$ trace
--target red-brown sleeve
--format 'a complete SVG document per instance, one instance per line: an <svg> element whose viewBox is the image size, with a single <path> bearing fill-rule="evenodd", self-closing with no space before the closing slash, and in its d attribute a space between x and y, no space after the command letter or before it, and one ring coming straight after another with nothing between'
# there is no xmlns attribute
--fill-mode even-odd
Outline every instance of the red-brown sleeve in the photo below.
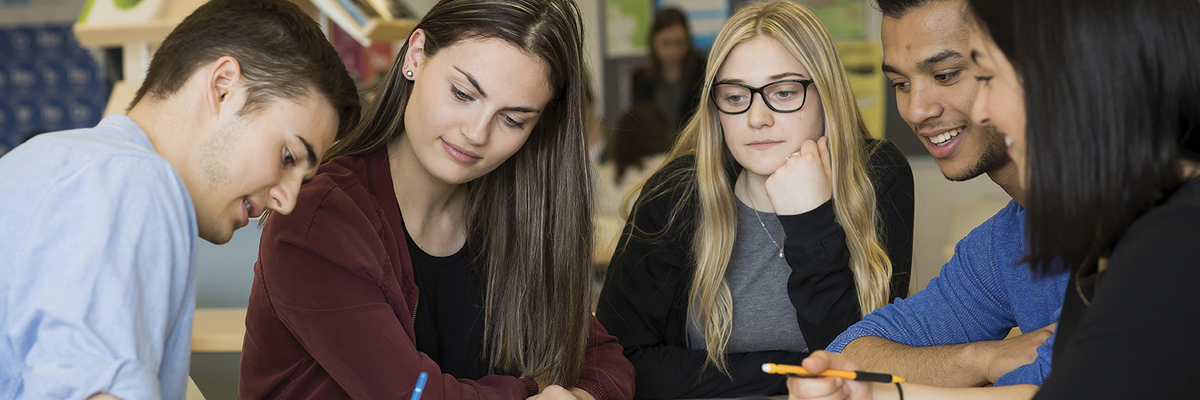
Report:
<svg viewBox="0 0 1200 400"><path fill-rule="evenodd" d="M623 348L614 336L610 335L594 316L589 319L590 327L588 342L588 346L585 353L585 365L577 386L591 394L598 400L627 400L633 398L635 373L632 364L623 354Z"/></svg>
<svg viewBox="0 0 1200 400"><path fill-rule="evenodd" d="M422 399L523 399L530 395L532 381L504 375L491 375L476 381L455 378L442 372L429 357L417 351L412 332L410 307L395 273L402 260L397 259L396 243L370 193L358 186L347 190L335 187L321 193L306 192L311 196L298 203L311 208L298 209L289 215L273 215L267 223L260 248L260 277L262 286L274 314L336 385L322 384L300 385L314 390L328 390L328 397L320 393L301 394L310 398L350 397L358 399L402 398L410 396L420 371L429 373ZM320 372L307 371L300 375L320 378Z"/></svg>

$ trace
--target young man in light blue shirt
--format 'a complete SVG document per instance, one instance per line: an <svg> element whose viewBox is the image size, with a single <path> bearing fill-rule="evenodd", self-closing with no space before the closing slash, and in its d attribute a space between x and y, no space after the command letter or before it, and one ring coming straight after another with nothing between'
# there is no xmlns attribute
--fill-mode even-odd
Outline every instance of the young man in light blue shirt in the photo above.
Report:
<svg viewBox="0 0 1200 400"><path fill-rule="evenodd" d="M194 249L197 236L219 245L267 209L286 214L293 208L300 184L314 175L320 158L358 116L357 92L341 61L314 21L287 0L216 0L203 5L181 23L161 44L127 115L110 115L94 128L42 134L0 158L0 298L0 399L90 398L183 399L186 390L195 290Z"/></svg>

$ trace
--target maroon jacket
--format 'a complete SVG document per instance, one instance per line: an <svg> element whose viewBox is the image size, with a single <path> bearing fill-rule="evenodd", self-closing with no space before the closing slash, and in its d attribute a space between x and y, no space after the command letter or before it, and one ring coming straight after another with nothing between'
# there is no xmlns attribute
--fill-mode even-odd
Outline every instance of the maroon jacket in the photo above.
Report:
<svg viewBox="0 0 1200 400"><path fill-rule="evenodd" d="M386 148L367 155L340 157L321 167L315 179L301 189L295 210L288 215L271 215L264 229L249 302L239 384L239 399L408 399L420 372L429 373L422 400L472 398L523 399L538 392L535 381L506 375L490 375L474 382L444 374L428 356L416 350L413 322L417 291L399 209L394 193ZM592 317L584 369L577 386L599 399L632 399L634 372L631 364L622 354L623 347Z"/></svg>

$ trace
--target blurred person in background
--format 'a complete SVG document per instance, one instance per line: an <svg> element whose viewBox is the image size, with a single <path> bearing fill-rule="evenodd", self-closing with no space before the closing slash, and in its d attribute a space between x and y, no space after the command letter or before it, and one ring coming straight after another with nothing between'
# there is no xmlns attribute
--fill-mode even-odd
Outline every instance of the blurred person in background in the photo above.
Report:
<svg viewBox="0 0 1200 400"><path fill-rule="evenodd" d="M673 131L678 131L692 114L699 103L704 77L704 57L694 46L687 19L684 13L676 8L665 8L656 14L650 34L650 56L648 66L635 71L633 78L633 103L648 102L657 104L665 114Z"/></svg>
<svg viewBox="0 0 1200 400"><path fill-rule="evenodd" d="M596 184L596 216L597 244L605 248L614 248L630 208L620 208L623 198L636 196L634 188L662 164L671 145L674 132L662 110L653 102L636 103L619 117L612 132L607 150L607 160L598 166Z"/></svg>

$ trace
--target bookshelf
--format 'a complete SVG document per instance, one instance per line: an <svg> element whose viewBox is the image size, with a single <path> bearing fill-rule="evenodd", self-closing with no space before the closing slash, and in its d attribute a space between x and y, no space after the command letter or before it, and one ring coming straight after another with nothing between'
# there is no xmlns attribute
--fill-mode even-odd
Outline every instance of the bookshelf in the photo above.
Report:
<svg viewBox="0 0 1200 400"><path fill-rule="evenodd" d="M121 47L123 51L123 80L115 85L105 110L105 115L115 112L122 113L143 80L154 50L179 23L207 0L163 0L157 18L143 22L120 24L102 24L75 23L73 30L81 47ZM397 19L387 20L382 17L369 18L364 25L347 26L328 17L365 45L374 40L385 41L398 41L406 39L418 21L411 19ZM329 3L329 0L291 0L324 26L327 16L316 3Z"/></svg>

